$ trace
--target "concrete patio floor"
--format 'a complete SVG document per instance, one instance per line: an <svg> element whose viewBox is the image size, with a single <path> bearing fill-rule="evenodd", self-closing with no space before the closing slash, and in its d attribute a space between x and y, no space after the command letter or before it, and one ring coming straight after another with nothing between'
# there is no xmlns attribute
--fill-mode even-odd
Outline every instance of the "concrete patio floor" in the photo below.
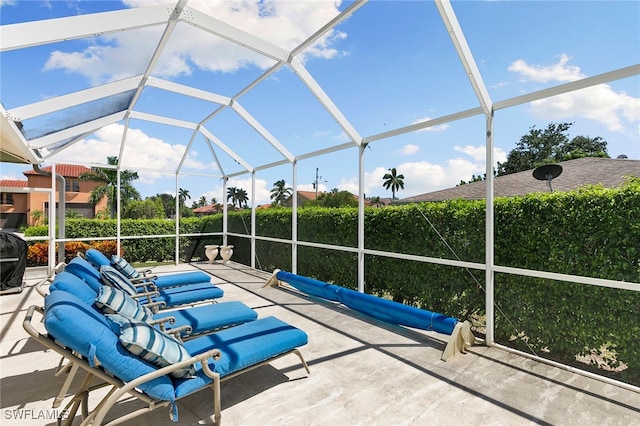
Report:
<svg viewBox="0 0 640 426"><path fill-rule="evenodd" d="M640 394L494 348L474 346L471 351L446 362L439 360L448 336L392 326L367 318L339 305L324 303L285 289L261 287L270 275L232 262L226 265L205 263L154 268L158 273L199 268L213 275L212 281L226 292L223 300L240 300L256 310L260 317L274 315L304 330L309 336L309 343L301 349L312 371L308 377L295 356L289 356L224 382L222 386L222 425L373 425L517 425L540 424L567 425L640 425ZM60 357L28 337L21 325L27 309L32 304L42 305L42 300L33 285L46 274L42 269L28 269L27 286L21 294L0 296L0 376L0 425L53 425L60 409L52 409L52 403L65 377L53 377ZM179 424L189 425L212 424L212 404L211 391L205 390L178 401ZM161 408L126 423L133 425L169 425L168 408ZM116 405L106 418L111 419L140 407L136 400L126 399ZM100 389L91 400L92 404L105 391ZM79 384L79 377L71 387L72 392Z"/></svg>

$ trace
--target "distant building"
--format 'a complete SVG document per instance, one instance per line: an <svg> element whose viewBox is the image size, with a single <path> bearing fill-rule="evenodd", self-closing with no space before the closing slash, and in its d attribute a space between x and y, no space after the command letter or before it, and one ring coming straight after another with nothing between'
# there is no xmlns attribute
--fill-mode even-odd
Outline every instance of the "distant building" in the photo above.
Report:
<svg viewBox="0 0 640 426"><path fill-rule="evenodd" d="M47 217L49 206L49 194L41 192L29 192L27 188L51 188L51 177L39 175L33 170L28 170L23 173L28 178L24 180L0 180L0 228L18 228L23 225L35 225L31 214L35 211L42 211L44 216ZM102 183L98 182L78 180L80 175L92 170L83 166L64 164L56 164L56 172L65 178L65 204L66 210L73 210L88 218L93 218L96 212L107 208L107 201L105 197L96 207L89 202L90 192ZM43 167L44 171L51 172L52 167ZM58 194L56 194L56 204L57 200Z"/></svg>
<svg viewBox="0 0 640 426"><path fill-rule="evenodd" d="M625 176L631 176L640 177L640 160L631 160L624 158L613 159L608 158L585 157L558 163L563 169L561 175L552 180L552 187L554 191L570 191L586 185L593 185L600 184L607 188L617 187L625 181ZM494 197L506 197L522 195L538 192L550 192L549 186L547 181L536 180L533 176L533 169L525 171L502 176L494 178ZM457 199L477 200L486 198L486 181L478 181L450 188L410 197L397 201L397 203L408 203Z"/></svg>
<svg viewBox="0 0 640 426"><path fill-rule="evenodd" d="M208 205L195 208L191 211L197 216L212 215L212 214L221 213L223 209L223 206L219 204L211 204L213 205Z"/></svg>

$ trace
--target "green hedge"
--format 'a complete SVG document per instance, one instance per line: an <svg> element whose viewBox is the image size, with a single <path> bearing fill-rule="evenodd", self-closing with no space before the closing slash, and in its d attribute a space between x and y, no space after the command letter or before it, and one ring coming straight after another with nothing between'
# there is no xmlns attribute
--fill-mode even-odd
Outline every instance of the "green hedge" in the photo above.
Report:
<svg viewBox="0 0 640 426"><path fill-rule="evenodd" d="M175 256L175 237L153 238L140 238L128 239L127 236L164 235L175 235L175 222L171 220L160 219L144 220L122 219L121 224L121 245L122 253L132 262L141 263L149 261L159 262L173 260ZM115 238L117 226L116 220L102 220L68 219L65 223L65 236L70 239L77 238ZM204 246L208 244L222 244L222 237L200 237L180 237L180 260L187 261L205 259ZM182 218L179 227L181 234L191 234L221 232L222 228L222 217L219 215L202 218ZM48 226L43 226L26 228L24 236L48 236Z"/></svg>
<svg viewBox="0 0 640 426"><path fill-rule="evenodd" d="M495 261L497 265L640 283L640 180L636 179L617 189L594 187L569 192L543 193L495 200ZM499 273L495 275L496 323L495 338L501 343L640 386L640 295L636 292ZM368 249L479 263L485 262L485 201L451 201L365 209L365 245ZM365 255L365 284L367 292L464 319L473 319L477 333L482 333L485 304L485 271L370 255ZM298 210L298 240L357 248L357 208L303 208ZM357 288L357 253L298 246L297 269L299 274L351 288ZM173 259L175 238L124 240L122 245L126 257L133 262ZM257 235L287 240L291 238L291 209L275 208L255 211ZM291 244L257 240L255 265L264 270L292 270ZM68 220L67 238L115 236L115 221ZM174 234L175 222L163 220L122 220L122 235ZM181 261L204 259L204 244L221 244L221 237L181 237ZM222 215L181 219L180 233L222 232ZM252 226L250 211L229 212L229 232L249 235ZM251 263L250 239L230 236L228 242L235 246L233 260L245 264ZM47 227L27 229L27 235L46 235Z"/></svg>

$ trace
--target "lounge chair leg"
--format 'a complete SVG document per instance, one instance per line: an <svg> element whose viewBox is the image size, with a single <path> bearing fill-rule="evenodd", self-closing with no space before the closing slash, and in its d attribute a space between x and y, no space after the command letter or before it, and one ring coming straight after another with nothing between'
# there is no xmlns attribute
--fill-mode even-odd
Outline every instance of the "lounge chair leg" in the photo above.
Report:
<svg viewBox="0 0 640 426"><path fill-rule="evenodd" d="M55 408L59 407L64 399L77 372L79 368L78 364L71 362L56 373L56 377L62 373L68 370L69 372L67 377L57 397L55 397L52 407Z"/></svg>
<svg viewBox="0 0 640 426"><path fill-rule="evenodd" d="M214 393L214 421L216 426L221 426L221 404L220 381L220 377L217 375L213 380L212 388Z"/></svg>
<svg viewBox="0 0 640 426"><path fill-rule="evenodd" d="M307 373L308 374L310 374L310 370L306 362L301 353L298 349L294 349L292 352L296 354L299 358L303 366Z"/></svg>

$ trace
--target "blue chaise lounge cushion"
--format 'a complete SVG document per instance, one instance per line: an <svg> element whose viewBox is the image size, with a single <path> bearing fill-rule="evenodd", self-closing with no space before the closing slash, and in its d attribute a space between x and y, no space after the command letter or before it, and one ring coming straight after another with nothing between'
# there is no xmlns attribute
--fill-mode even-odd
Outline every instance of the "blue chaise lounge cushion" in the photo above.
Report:
<svg viewBox="0 0 640 426"><path fill-rule="evenodd" d="M109 322L105 316L73 295L65 291L54 291L45 298L45 309L44 326L49 334L65 346L76 351L88 360L90 364L95 364L96 358L103 367L125 383L157 369L156 367L132 354L123 347ZM140 389L149 395L160 400L175 401L175 393L173 383L168 376L163 376L140 385Z"/></svg>
<svg viewBox="0 0 640 426"><path fill-rule="evenodd" d="M308 342L308 337L305 332L275 317L267 317L184 342L184 346L190 354L194 355L213 348L219 349L222 357L216 361L209 361L210 368L224 377L248 367L272 358L304 345ZM176 397L180 398L195 392L213 381L202 370L201 364L196 365L196 377L188 380L182 379L175 379Z"/></svg>

